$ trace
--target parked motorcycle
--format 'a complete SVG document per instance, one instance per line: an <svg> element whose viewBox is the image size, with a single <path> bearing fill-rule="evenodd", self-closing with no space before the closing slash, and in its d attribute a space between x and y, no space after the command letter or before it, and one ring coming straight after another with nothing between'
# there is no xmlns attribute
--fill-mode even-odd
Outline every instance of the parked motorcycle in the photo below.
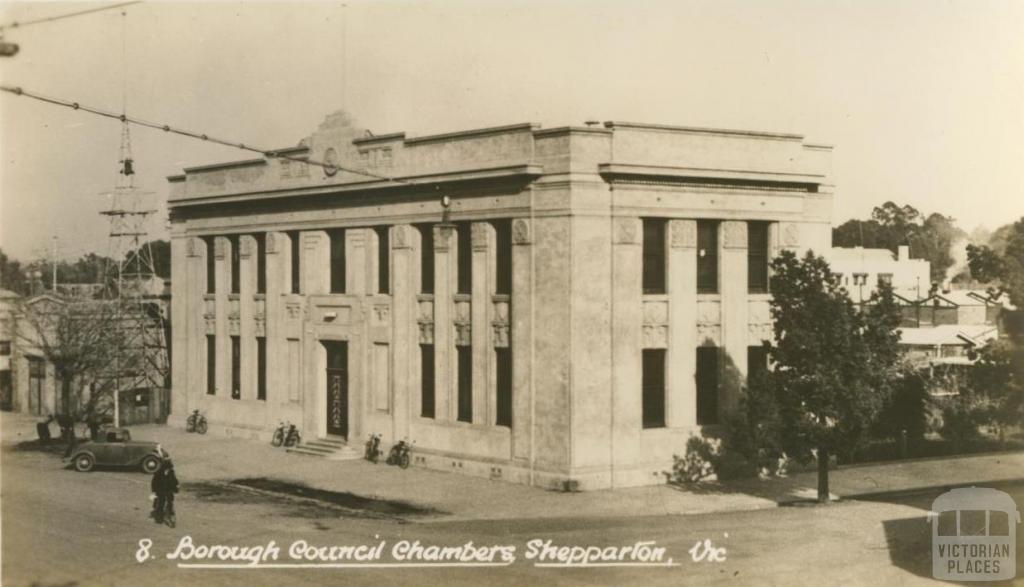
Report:
<svg viewBox="0 0 1024 587"><path fill-rule="evenodd" d="M370 437L366 443L364 457L365 459L374 463L378 463L381 452L380 448L381 434L370 434Z"/></svg>
<svg viewBox="0 0 1024 587"><path fill-rule="evenodd" d="M205 434L208 428L206 418L196 409L188 416L186 423L186 432L196 432L200 434Z"/></svg>
<svg viewBox="0 0 1024 587"><path fill-rule="evenodd" d="M386 462L390 465L396 465L404 469L408 468L411 462L411 443L402 440L392 446L392 447Z"/></svg>

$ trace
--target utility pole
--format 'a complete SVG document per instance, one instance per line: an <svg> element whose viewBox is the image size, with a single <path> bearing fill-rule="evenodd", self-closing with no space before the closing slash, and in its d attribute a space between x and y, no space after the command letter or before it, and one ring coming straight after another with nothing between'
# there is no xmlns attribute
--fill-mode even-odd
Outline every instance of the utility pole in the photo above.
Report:
<svg viewBox="0 0 1024 587"><path fill-rule="evenodd" d="M52 266L52 291L56 296L57 292L57 256L58 238L56 235L52 237L52 254L51 258Z"/></svg>

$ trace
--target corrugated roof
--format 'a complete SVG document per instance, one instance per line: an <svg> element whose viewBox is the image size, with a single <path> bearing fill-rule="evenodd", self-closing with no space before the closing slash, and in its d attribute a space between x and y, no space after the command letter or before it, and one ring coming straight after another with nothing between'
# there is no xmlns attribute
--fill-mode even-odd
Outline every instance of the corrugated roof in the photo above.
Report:
<svg viewBox="0 0 1024 587"><path fill-rule="evenodd" d="M915 328L900 328L900 343L907 345L929 346L946 345L983 345L998 337L997 327L989 325L961 325L951 324L931 327Z"/></svg>

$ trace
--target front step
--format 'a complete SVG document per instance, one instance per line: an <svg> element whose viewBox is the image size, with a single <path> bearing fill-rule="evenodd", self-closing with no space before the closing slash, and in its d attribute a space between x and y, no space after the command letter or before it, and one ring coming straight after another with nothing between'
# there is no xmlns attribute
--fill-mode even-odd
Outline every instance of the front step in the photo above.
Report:
<svg viewBox="0 0 1024 587"><path fill-rule="evenodd" d="M297 446L287 448L287 452L302 455L324 458L330 460L354 460L362 458L362 454L348 446L343 440L332 438L322 438L304 442Z"/></svg>

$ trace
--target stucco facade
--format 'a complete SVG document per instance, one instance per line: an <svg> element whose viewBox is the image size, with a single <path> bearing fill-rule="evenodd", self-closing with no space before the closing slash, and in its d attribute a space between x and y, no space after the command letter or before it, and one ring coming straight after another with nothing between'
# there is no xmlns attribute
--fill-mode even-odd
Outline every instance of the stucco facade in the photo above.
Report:
<svg viewBox="0 0 1024 587"><path fill-rule="evenodd" d="M373 137L339 112L285 155L338 164L341 170L270 158L192 168L170 178L173 264L172 421L180 423L193 408L205 412L213 432L267 439L280 419L295 421L305 437L343 436L359 448L369 433L383 433L385 446L403 437L415 441L415 464L547 487L590 489L659 483L688 438L734 403L748 368L748 350L771 336L768 294L751 283L765 279L767 259L782 250L830 249L830 147L808 144L800 136L623 123L544 129L532 123L409 139L401 133ZM364 169L378 178L346 172ZM441 196L451 198L446 215Z"/></svg>

